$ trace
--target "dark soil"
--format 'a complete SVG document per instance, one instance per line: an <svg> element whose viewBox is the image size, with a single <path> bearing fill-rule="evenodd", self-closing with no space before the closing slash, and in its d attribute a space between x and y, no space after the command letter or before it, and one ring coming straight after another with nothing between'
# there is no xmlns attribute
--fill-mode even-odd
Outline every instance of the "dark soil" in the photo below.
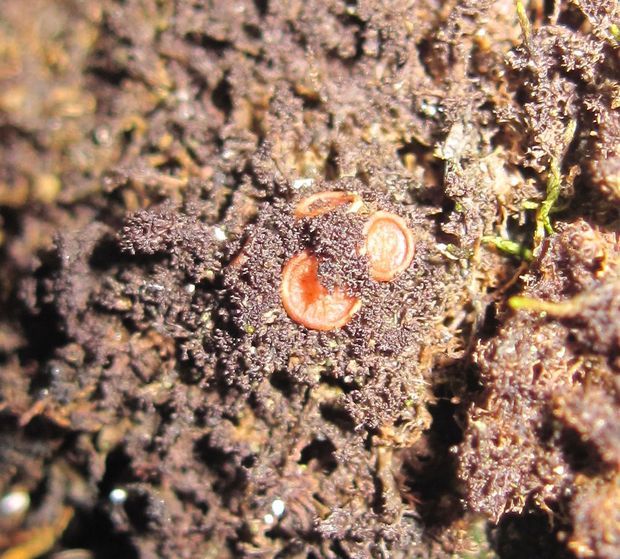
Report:
<svg viewBox="0 0 620 559"><path fill-rule="evenodd" d="M0 559L260 557L331 558L619 558L620 549L620 9L615 0L359 0L260 1L42 0L0 2L0 476ZM311 219L293 217L298 200L325 189L358 193L368 211L385 210L403 217L414 234L415 254L412 265L392 282L375 282L360 251L366 216L340 208ZM283 264L304 249L320 257L319 279L327 289L343 288L363 303L350 322L335 331L311 331L290 319L281 302L280 286Z"/></svg>

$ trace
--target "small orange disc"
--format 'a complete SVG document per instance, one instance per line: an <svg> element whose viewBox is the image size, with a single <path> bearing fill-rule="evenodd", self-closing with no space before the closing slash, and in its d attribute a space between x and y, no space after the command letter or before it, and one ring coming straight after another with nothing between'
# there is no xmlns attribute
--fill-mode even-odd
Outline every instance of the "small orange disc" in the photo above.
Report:
<svg viewBox="0 0 620 559"><path fill-rule="evenodd" d="M372 215L365 227L365 245L361 252L367 254L369 259L371 277L377 281L390 281L407 269L411 263L415 252L415 245L412 232L407 225L404 219L394 213L379 211Z"/></svg>
<svg viewBox="0 0 620 559"><path fill-rule="evenodd" d="M362 304L358 298L347 295L342 289L335 288L331 294L320 282L318 276L318 260L314 254L307 250L294 255L285 265L282 272L281 297L284 308L291 319L309 329L325 331L337 329L345 325Z"/></svg>
<svg viewBox="0 0 620 559"><path fill-rule="evenodd" d="M296 218L300 218L307 217L312 218L334 210L336 208L346 204L350 204L349 212L357 212L363 205L363 200L358 194L350 192L340 191L323 191L304 198L295 207L294 214Z"/></svg>

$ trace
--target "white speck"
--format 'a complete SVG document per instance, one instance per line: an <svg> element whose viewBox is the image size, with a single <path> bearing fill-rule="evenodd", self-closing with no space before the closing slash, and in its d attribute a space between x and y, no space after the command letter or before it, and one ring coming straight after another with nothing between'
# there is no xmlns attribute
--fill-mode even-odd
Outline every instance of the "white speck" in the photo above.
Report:
<svg viewBox="0 0 620 559"><path fill-rule="evenodd" d="M110 492L109 497L110 502L115 505L120 505L125 502L127 498L127 494L125 490L120 488L115 488Z"/></svg>
<svg viewBox="0 0 620 559"><path fill-rule="evenodd" d="M179 111L179 115L184 119L188 119L192 118L195 114L195 112L192 107L192 106L186 103L184 103L180 106Z"/></svg>
<svg viewBox="0 0 620 559"><path fill-rule="evenodd" d="M18 515L24 513L29 508L30 502L29 494L23 491L14 491L7 494L0 500L0 516L5 517Z"/></svg>
<svg viewBox="0 0 620 559"><path fill-rule="evenodd" d="M219 227L215 227L214 230L214 235L215 239L219 241L223 241L227 240L227 235L225 231L221 228Z"/></svg>
<svg viewBox="0 0 620 559"><path fill-rule="evenodd" d="M186 293L191 294L192 294L195 292L196 288L195 284L193 284L189 283L191 284L186 284L184 290L185 288Z"/></svg>
<svg viewBox="0 0 620 559"><path fill-rule="evenodd" d="M94 132L94 136L96 141L99 145L109 145L111 137L110 131L106 126L101 126L96 128Z"/></svg>
<svg viewBox="0 0 620 559"><path fill-rule="evenodd" d="M263 519L266 525L271 525L274 523L274 519L273 515L269 514L265 514L264 518Z"/></svg>
<svg viewBox="0 0 620 559"><path fill-rule="evenodd" d="M422 101L422 107L421 105L422 113L426 116L430 118L430 117L434 117L437 113L437 106L432 104L433 103L427 103L426 101Z"/></svg>
<svg viewBox="0 0 620 559"><path fill-rule="evenodd" d="M272 502L272 506L271 506L273 514L278 518L282 516L285 510L285 502L280 499L276 499Z"/></svg>
<svg viewBox="0 0 620 559"><path fill-rule="evenodd" d="M594 428L598 430L599 430L605 427L606 423L606 420L601 418L598 418L594 423ZM591 415L589 414L588 414L586 415Z"/></svg>
<svg viewBox="0 0 620 559"><path fill-rule="evenodd" d="M292 186L293 188L298 190L299 189L307 187L312 186L314 182L314 179L310 178L300 178L302 179L297 179L293 181Z"/></svg>

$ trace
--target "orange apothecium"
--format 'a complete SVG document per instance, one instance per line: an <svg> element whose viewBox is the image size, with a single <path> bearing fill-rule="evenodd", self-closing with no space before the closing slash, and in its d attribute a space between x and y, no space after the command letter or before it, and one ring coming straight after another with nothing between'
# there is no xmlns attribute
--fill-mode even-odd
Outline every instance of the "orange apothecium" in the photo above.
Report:
<svg viewBox="0 0 620 559"><path fill-rule="evenodd" d="M284 266L282 272L281 297L284 308L291 319L309 329L326 331L337 329L348 323L361 306L360 299L347 295L341 288L336 287L330 292L320 282L318 275L319 260L311 251L305 250L292 257ZM415 252L414 235L404 219L396 214L384 211L377 211L370 216L364 228L364 241L358 252L368 257L370 275L375 281L386 282L393 280L410 266ZM349 205L347 212L359 212L364 206L364 202L358 194L344 191L323 191L304 198L295 207L294 214L296 218L313 218L345 205Z"/></svg>
<svg viewBox="0 0 620 559"><path fill-rule="evenodd" d="M292 257L285 265L282 272L281 297L284 308L291 319L309 329L325 331L337 329L345 325L360 307L361 303L359 299L348 295L341 289L337 287L330 293L320 282L318 275L318 258L308 250L299 253Z"/></svg>
<svg viewBox="0 0 620 559"><path fill-rule="evenodd" d="M412 232L407 225L404 219L394 213L382 211L378 211L371 216L365 227L365 242L359 253L368 255L371 277L377 281L391 281L407 269L411 263L415 252L415 244Z"/></svg>
<svg viewBox="0 0 620 559"><path fill-rule="evenodd" d="M294 216L298 218L313 218L333 210L343 205L349 204L348 212L357 212L363 205L363 200L358 194L344 191L322 191L302 199L296 206L294 212Z"/></svg>

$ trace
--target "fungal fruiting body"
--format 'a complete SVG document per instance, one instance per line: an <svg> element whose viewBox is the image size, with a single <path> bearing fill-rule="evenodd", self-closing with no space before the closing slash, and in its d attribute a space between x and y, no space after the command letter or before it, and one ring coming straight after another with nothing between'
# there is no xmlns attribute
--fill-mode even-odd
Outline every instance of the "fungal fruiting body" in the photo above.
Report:
<svg viewBox="0 0 620 559"><path fill-rule="evenodd" d="M320 282L318 275L319 260L311 251L305 250L292 257L284 266L282 272L281 297L284 308L291 319L307 328L324 331L337 329L347 324L361 306L360 299L348 295L341 289L337 287L330 292ZM370 215L364 229L364 240L357 253L361 255L367 255L370 277L377 282L388 282L393 280L410 266L415 252L415 244L413 234L403 218L396 214L384 211L376 211ZM296 206L293 213L296 218L313 218L347 205L347 212L360 212L365 206L364 202L358 194L344 191L323 191L304 198Z"/></svg>
<svg viewBox="0 0 620 559"><path fill-rule="evenodd" d="M300 218L313 218L336 209L338 207L348 204L347 212L358 212L364 205L362 198L356 193L341 191L323 191L307 197L301 200L295 208L294 213L295 217Z"/></svg>
<svg viewBox="0 0 620 559"><path fill-rule="evenodd" d="M291 319L309 329L325 331L336 329L345 325L360 307L361 303L359 299L348 295L337 287L330 293L320 282L318 275L318 259L309 251L302 251L290 259L285 265L282 272L281 297L284 308Z"/></svg>
<svg viewBox="0 0 620 559"><path fill-rule="evenodd" d="M415 245L412 232L407 225L404 219L394 213L379 211L371 216L365 227L365 243L360 252L368 255L371 277L377 281L391 281L407 269L411 263L415 252Z"/></svg>

